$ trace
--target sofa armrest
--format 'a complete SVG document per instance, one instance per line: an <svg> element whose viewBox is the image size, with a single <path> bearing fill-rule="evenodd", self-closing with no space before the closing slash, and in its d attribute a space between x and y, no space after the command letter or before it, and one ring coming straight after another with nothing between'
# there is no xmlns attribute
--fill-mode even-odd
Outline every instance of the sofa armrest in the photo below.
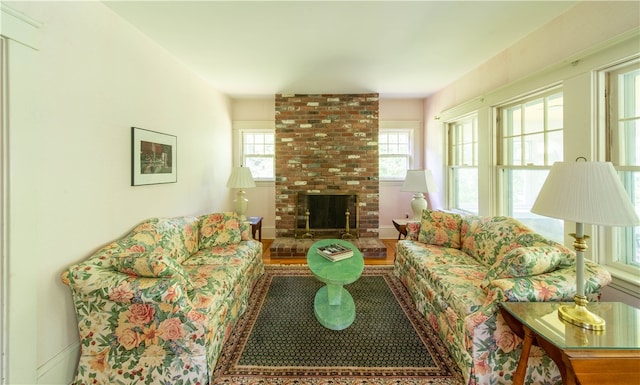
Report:
<svg viewBox="0 0 640 385"><path fill-rule="evenodd" d="M175 304L188 299L187 294L187 282L181 277L169 277L147 278L124 274L113 269L109 263L103 265L92 263L92 258L79 264L72 266L61 275L62 282L70 286L75 296L88 297L124 303L133 301L145 303L158 303Z"/></svg>
<svg viewBox="0 0 640 385"><path fill-rule="evenodd" d="M241 221L240 224L241 239L242 241L246 241L253 240L252 227L250 222L248 221Z"/></svg>
<svg viewBox="0 0 640 385"><path fill-rule="evenodd" d="M566 268L562 268L549 273L525 277L496 279L490 282L486 289L488 296L487 302L503 301L524 302L567 301L573 301L576 289L576 270L574 265ZM590 261L585 261L585 295L591 300L598 300L601 293L602 288L611 282L611 275L602 267Z"/></svg>
<svg viewBox="0 0 640 385"><path fill-rule="evenodd" d="M150 278L131 276L115 271L110 266L99 266L90 259L70 268L62 274L62 281L71 287L78 325L82 356L118 355L124 357L132 356L153 355L160 351L172 351L172 349L186 349L196 356L206 356L204 341L208 338L207 310L199 308L189 298L184 280L176 277ZM125 363L126 358L117 359Z"/></svg>

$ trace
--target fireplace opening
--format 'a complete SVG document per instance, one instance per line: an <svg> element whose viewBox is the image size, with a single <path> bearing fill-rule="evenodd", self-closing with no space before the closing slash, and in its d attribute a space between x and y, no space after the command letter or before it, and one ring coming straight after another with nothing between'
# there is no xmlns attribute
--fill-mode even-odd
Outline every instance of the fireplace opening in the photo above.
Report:
<svg viewBox="0 0 640 385"><path fill-rule="evenodd" d="M328 238L332 237L353 238L358 237L359 229L358 198L358 194L340 193L314 193L298 192L296 195L296 226L295 230L296 238Z"/></svg>

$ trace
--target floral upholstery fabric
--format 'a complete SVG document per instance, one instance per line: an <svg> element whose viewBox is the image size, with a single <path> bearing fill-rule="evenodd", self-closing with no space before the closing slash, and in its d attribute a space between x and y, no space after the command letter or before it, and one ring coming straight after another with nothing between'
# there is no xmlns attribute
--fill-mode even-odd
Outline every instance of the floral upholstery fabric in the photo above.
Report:
<svg viewBox="0 0 640 385"><path fill-rule="evenodd" d="M461 236L461 216L454 213L448 213L441 211L433 211L424 209L422 213L418 240L423 243L459 249Z"/></svg>
<svg viewBox="0 0 640 385"><path fill-rule="evenodd" d="M87 260L71 267L61 275L63 282L71 287L78 323L81 351L74 384L157 384L168 383L180 385L207 384L224 342L238 318L245 310L251 289L263 272L261 243L254 240L239 241L226 247L199 250L199 218L182 217L171 219L151 219L138 226L127 236L102 248ZM185 257L180 264L175 257ZM236 217L225 219L238 222Z"/></svg>
<svg viewBox="0 0 640 385"><path fill-rule="evenodd" d="M572 301L576 284L575 259L573 254L568 248L545 239L513 219L467 216L462 218L461 249L432 245L409 239L398 241L394 271L410 292L417 308L426 318L447 345L452 356L460 368L467 384L511 384L522 348L522 341L509 329L498 310L498 304L503 301ZM507 265L512 264L523 251L508 253L523 246L538 251L557 246L558 262L549 260L549 266L556 264L555 268L530 267L531 275L487 279L490 269L496 268L500 261ZM525 383L561 384L561 377L555 363L540 348L533 346L530 356ZM602 287L608 284L611 278L608 272L596 264L585 260L585 292L590 301L598 300ZM511 268L521 275L521 268L503 266L504 275L511 275ZM516 234L509 234L511 227Z"/></svg>
<svg viewBox="0 0 640 385"><path fill-rule="evenodd" d="M478 260L482 265L489 266L494 264L511 250L521 247L542 246L551 246L566 251L568 263L571 263L570 259L573 252L564 246L541 236L514 218L501 216L489 217L467 216L462 223L461 234L461 250Z"/></svg>
<svg viewBox="0 0 640 385"><path fill-rule="evenodd" d="M532 247L520 247L509 252L488 269L487 273L483 282L483 287L488 286L490 282L496 279L505 278L526 277L551 272L557 269L566 258L563 254L563 251L557 248L549 246L534 246Z"/></svg>
<svg viewBox="0 0 640 385"><path fill-rule="evenodd" d="M406 232L407 230L406 238L404 239L414 240L418 240L420 230L421 226L420 227L420 222L408 222L406 226Z"/></svg>
<svg viewBox="0 0 640 385"><path fill-rule="evenodd" d="M130 236L123 239L122 241L130 240L135 242L137 246L144 250L132 250L135 251L151 251L153 246L157 252L161 252L175 258L180 264L189 256L198 249L198 218L194 217L182 217L178 218L152 218L140 224L133 229Z"/></svg>
<svg viewBox="0 0 640 385"><path fill-rule="evenodd" d="M173 258L154 252L133 253L129 252L125 252L113 256L111 260L111 264L114 270L131 276L152 278L157 277L174 277L181 278L188 289L193 289L191 281L182 266Z"/></svg>
<svg viewBox="0 0 640 385"><path fill-rule="evenodd" d="M208 215L202 216L200 220L200 249L205 249L217 246L223 246L237 243L242 240L240 221L236 214L231 212L215 213Z"/></svg>

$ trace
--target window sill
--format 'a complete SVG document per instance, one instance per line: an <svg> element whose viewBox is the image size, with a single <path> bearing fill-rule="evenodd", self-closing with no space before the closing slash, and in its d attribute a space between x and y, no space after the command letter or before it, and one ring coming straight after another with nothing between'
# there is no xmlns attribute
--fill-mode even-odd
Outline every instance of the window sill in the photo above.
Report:
<svg viewBox="0 0 640 385"><path fill-rule="evenodd" d="M610 286L615 289L637 298L640 298L640 278L637 274L631 273L627 271L622 270L610 265L602 265L611 273L612 279Z"/></svg>
<svg viewBox="0 0 640 385"><path fill-rule="evenodd" d="M260 180L255 180L256 186L259 187L266 187L275 186L275 180L262 179Z"/></svg>

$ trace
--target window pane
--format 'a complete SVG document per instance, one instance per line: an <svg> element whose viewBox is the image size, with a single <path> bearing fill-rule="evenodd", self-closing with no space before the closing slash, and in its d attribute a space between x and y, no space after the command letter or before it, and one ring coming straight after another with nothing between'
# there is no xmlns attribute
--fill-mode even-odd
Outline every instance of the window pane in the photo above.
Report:
<svg viewBox="0 0 640 385"><path fill-rule="evenodd" d="M525 143L524 146L525 153L524 158L524 165L545 165L545 148L544 133L535 134L524 136Z"/></svg>
<svg viewBox="0 0 640 385"><path fill-rule="evenodd" d="M243 149L242 160L243 165L250 168L254 179L274 179L274 168L275 148L274 141L274 133L270 132L243 132L242 136L243 144Z"/></svg>
<svg viewBox="0 0 640 385"><path fill-rule="evenodd" d="M454 185L457 186L453 191L454 199L454 207L458 209L464 210L477 215L478 213L478 169L474 167L475 168L457 168L453 170Z"/></svg>
<svg viewBox="0 0 640 385"><path fill-rule="evenodd" d="M449 124L449 170L450 182L448 186L451 191L446 195L449 197L448 206L449 208L461 210L474 214L478 213L479 190L478 181L478 166L477 115L471 116Z"/></svg>
<svg viewBox="0 0 640 385"><path fill-rule="evenodd" d="M622 102L619 107L620 118L624 119L627 118L640 117L640 69L638 69L619 75L618 80L620 86L619 91L619 98Z"/></svg>
<svg viewBox="0 0 640 385"><path fill-rule="evenodd" d="M474 144L472 143L467 143L463 145L462 144L462 149L461 153L462 157L460 165L473 165L474 163L473 157L474 153Z"/></svg>
<svg viewBox="0 0 640 385"><path fill-rule="evenodd" d="M624 121L619 123L620 131L619 139L621 143L619 144L620 152L618 158L619 165L636 166L640 166L640 150L639 152L640 144L640 117L637 119Z"/></svg>
<svg viewBox="0 0 640 385"><path fill-rule="evenodd" d="M379 151L379 175L380 179L389 179L391 180L404 179L406 175L406 171L410 166L409 162L412 148L411 139L411 129L395 129L393 130L387 130L379 133L378 149Z"/></svg>
<svg viewBox="0 0 640 385"><path fill-rule="evenodd" d="M544 119L545 113L544 104L542 99L538 99L525 104L525 122L524 133L531 133L540 132L544 130Z"/></svg>
<svg viewBox="0 0 640 385"><path fill-rule="evenodd" d="M506 151L507 155L506 160L506 165L522 165L522 146L521 137L511 138L506 140Z"/></svg>
<svg viewBox="0 0 640 385"><path fill-rule="evenodd" d="M611 161L618 170L621 181L635 208L636 212L640 214L640 161L639 157L640 141L640 59L635 59L617 67L605 70L603 78L606 83L600 85L605 89L610 89L609 98L605 98L606 105L604 110L600 111L601 116L606 116L610 119L602 129L606 130L607 146L610 152L605 160ZM608 231L611 235L611 242L605 237L606 246L605 253L607 263L637 275L640 271L640 227L609 228Z"/></svg>
<svg viewBox="0 0 640 385"><path fill-rule="evenodd" d="M553 163L563 160L563 131L553 131L548 134L547 149L547 157L548 157L546 165L553 165Z"/></svg>
<svg viewBox="0 0 640 385"><path fill-rule="evenodd" d="M617 229L614 233L614 243L617 249L614 255L619 255L622 262L640 267L640 226ZM618 172L632 203L636 211L640 216L640 172L627 171L629 172Z"/></svg>
<svg viewBox="0 0 640 385"><path fill-rule="evenodd" d="M386 156L380 157L379 164L379 170L380 176L385 178L392 179L404 179L406 175L408 167L408 157L404 156Z"/></svg>
<svg viewBox="0 0 640 385"><path fill-rule="evenodd" d="M563 229L563 221L531 213L531 209L550 170L540 170L504 169L505 180L511 182L504 184L505 191L504 196L509 197L511 205L505 215L513 217L519 220L531 228L535 231L548 238L562 243L564 238Z"/></svg>
<svg viewBox="0 0 640 385"><path fill-rule="evenodd" d="M540 166L553 164L552 159L563 159L562 143L563 115L563 93L558 92L545 96L535 96L530 100L526 100L516 106L505 107L502 114L505 118L501 123L501 135L503 139L502 159L500 164L518 166L535 165ZM520 129L520 124L524 126L523 130Z"/></svg>
<svg viewBox="0 0 640 385"><path fill-rule="evenodd" d="M505 136L521 135L521 123L522 117L521 113L521 109L518 105L518 107L509 108L505 110L504 118L505 132Z"/></svg>
<svg viewBox="0 0 640 385"><path fill-rule="evenodd" d="M562 93L558 94L552 95L547 98L547 130L563 129L563 94Z"/></svg>
<svg viewBox="0 0 640 385"><path fill-rule="evenodd" d="M251 169L252 175L254 179L266 179L273 178L274 174L274 163L273 158L267 157L254 157L247 156L245 159L245 165Z"/></svg>

